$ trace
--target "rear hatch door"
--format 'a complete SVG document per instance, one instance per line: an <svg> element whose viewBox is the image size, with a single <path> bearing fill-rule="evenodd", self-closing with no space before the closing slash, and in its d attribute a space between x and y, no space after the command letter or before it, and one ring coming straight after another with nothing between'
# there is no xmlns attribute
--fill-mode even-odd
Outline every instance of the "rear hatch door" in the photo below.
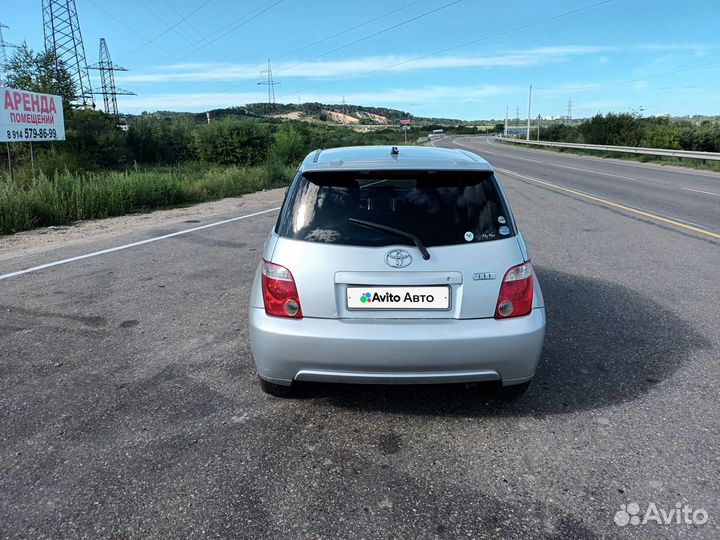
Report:
<svg viewBox="0 0 720 540"><path fill-rule="evenodd" d="M304 317L357 319L380 318L481 318L493 316L502 279L508 268L524 262L505 202L490 171L331 171L307 174L293 184L278 222L277 232L279 236L271 260L289 269L295 278ZM387 227L416 237L420 245L406 237L382 230ZM378 228L361 224L354 220L375 224Z"/></svg>

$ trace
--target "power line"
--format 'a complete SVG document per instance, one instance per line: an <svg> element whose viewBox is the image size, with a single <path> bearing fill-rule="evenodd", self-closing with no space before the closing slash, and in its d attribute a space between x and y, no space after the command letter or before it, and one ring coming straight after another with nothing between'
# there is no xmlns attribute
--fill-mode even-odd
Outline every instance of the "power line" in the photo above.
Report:
<svg viewBox="0 0 720 540"><path fill-rule="evenodd" d="M229 30L209 41L205 38L206 42L196 50L172 63L177 63L183 59L208 46L230 33L247 24L258 17L282 2L283 0L271 0L246 13L228 25L224 26L220 31L230 28ZM166 33L177 26L212 0L207 0L201 6L179 21L174 24L163 33ZM144 37L117 19L111 14L93 3L92 0L88 0L114 20L118 21L136 34L145 39ZM131 53L137 51L145 45L152 43L161 36L156 37L146 41L146 43L135 49ZM272 98L274 103L274 89L272 84ZM135 95L131 93L123 92L124 95ZM112 79L114 85L114 75ZM219 32L214 32L215 35Z"/></svg>
<svg viewBox="0 0 720 540"><path fill-rule="evenodd" d="M92 0L85 0L88 2L94 7L103 13L111 19L125 28L145 41L146 37L128 25L123 21L114 16L114 15L96 3ZM169 52L158 44L153 42L152 44L162 52L166 54L170 54Z"/></svg>
<svg viewBox="0 0 720 540"><path fill-rule="evenodd" d="M517 26L498 32L431 52L423 55L398 62L352 76L346 77L323 83L301 90L303 92L349 80L353 80L437 55L525 29L565 17L612 2L614 0L604 0L597 2ZM311 58L276 71L277 74L327 55L378 35L419 18L425 15L421 15L397 24ZM184 102L184 104L192 103L210 96L218 95L224 92L253 83L253 81L244 81L244 82L226 87L220 91L207 94ZM276 97L283 97L297 94L297 90L290 93L277 95ZM441 9L458 2L454 2L435 9L434 11ZM350 31L361 25L356 25L346 30ZM206 46L190 53L193 54ZM287 56L290 52L281 56ZM302 49L312 46L312 44ZM331 36L326 39L331 39Z"/></svg>
<svg viewBox="0 0 720 540"><path fill-rule="evenodd" d="M309 44L287 52L273 58L277 60L296 53L345 34L368 24L375 22L395 13L422 2L427 0L416 0L373 18L341 31L321 39Z"/></svg>
<svg viewBox="0 0 720 540"><path fill-rule="evenodd" d="M393 14L401 10L426 0L417 0L403 6L384 13L372 19L370 19L351 27L321 39L308 45L301 47L274 57L275 60L282 58L299 51L304 50L318 44L347 33L358 28L366 25ZM251 84L253 81L244 81L243 83L237 84L227 87L218 92L207 94L186 102L184 103L191 103L210 96L216 95L243 86ZM258 68L262 66L262 64L258 64Z"/></svg>
<svg viewBox="0 0 720 540"><path fill-rule="evenodd" d="M4 40L2 29L6 29L10 28L7 25L0 23L0 58L2 62L0 65L0 75L4 75L4 74L8 61L6 48L21 48L17 45L15 45Z"/></svg>
<svg viewBox="0 0 720 540"><path fill-rule="evenodd" d="M162 32L124 55L127 56L136 52L140 50L146 46L156 41L171 31L214 0L205 0L202 4L192 11L187 15L178 21L173 24Z"/></svg>
<svg viewBox="0 0 720 540"><path fill-rule="evenodd" d="M211 45L223 37L254 20L282 2L284 0L269 0L259 6L247 12L219 30L210 34L209 36L201 36L202 40L194 42L190 47L200 44L201 46L164 67L176 64L188 57ZM93 0L88 0L91 4L104 13L109 17L146 41L146 44L151 44L170 54L153 41L158 37L148 40L141 34L130 27L103 8L94 3ZM184 20L177 21L168 31L174 28L179 24L186 21L194 12L184 18ZM154 69L150 74L159 72L159 69ZM138 51L139 47L126 54ZM207 0L201 7L208 3L212 0ZM180 50L187 50L188 46ZM208 39L212 36L217 36L212 39ZM204 39L205 43L201 43ZM217 35L220 32L224 33Z"/></svg>
<svg viewBox="0 0 720 540"><path fill-rule="evenodd" d="M424 17L461 2L463 0L453 0L452 2L400 22L341 46L329 51L324 52L313 57L291 65L276 71L276 74L287 71L298 66L311 62L320 58L377 36ZM204 95L183 103L191 103L210 96L218 95L229 90L252 84L252 81L244 81L241 83L226 87L220 91ZM392 13L398 10L394 10L389 13ZM341 34L345 33L345 31L338 33Z"/></svg>
<svg viewBox="0 0 720 540"><path fill-rule="evenodd" d="M154 46L166 54L174 56L190 48L200 45L200 47L168 65L176 64L191 55L214 43L223 37L250 22L282 2L284 0L269 0L239 17L233 21L207 36L201 36L202 39L191 43L190 45L182 48L175 53L171 53L153 41L129 26L92 0L86 0L92 5L111 19L124 27L142 39L148 41ZM230 27L230 30L218 36L210 41L207 41L209 38ZM149 73L155 73L160 70L154 70ZM257 10L261 10L260 12L253 15ZM248 17L251 17L248 20L242 21ZM178 21L179 24L187 21ZM127 55L123 55L123 59Z"/></svg>
<svg viewBox="0 0 720 540"><path fill-rule="evenodd" d="M599 84L573 87L572 91L583 91L614 86L630 84L643 81L650 80L688 71L699 69L710 66L720 64L720 60L713 61L693 66L684 67L676 70L659 73L644 77ZM557 87L555 88L550 87L548 88L539 88L539 90L556 92L561 91L567 91L568 88Z"/></svg>
<svg viewBox="0 0 720 540"><path fill-rule="evenodd" d="M181 13L170 4L165 3L170 9L165 8L148 1L141 0L140 3L147 13L151 15L158 21L164 24L176 22L185 16ZM176 27L172 29L174 34L189 43L193 43L193 38L187 32L182 29ZM196 29L187 21L181 21L180 24L184 24L193 30Z"/></svg>
<svg viewBox="0 0 720 540"><path fill-rule="evenodd" d="M331 50L324 52L306 60L285 67L278 71L278 73L289 70L295 67L311 62L320 58L339 51L387 32L393 30L422 18L430 15L459 3L463 0L453 0L453 1L437 8L433 9L411 18L378 31L367 36L362 37L356 40Z"/></svg>
<svg viewBox="0 0 720 540"><path fill-rule="evenodd" d="M176 64L209 46L231 33L251 22L282 2L284 0L269 0L260 6L251 10L231 23L223 27L209 36L217 36L204 43L200 40L189 46L200 45L198 48L179 58L170 63L163 66L165 68ZM147 74L159 73L160 69L155 69ZM185 47L179 51L187 50L190 47ZM229 30L222 32L228 28ZM217 35L220 32L224 33Z"/></svg>
<svg viewBox="0 0 720 540"><path fill-rule="evenodd" d="M199 45L196 49L191 51L187 54L165 66L166 67L176 64L209 46L231 33L246 25L276 6L284 0L271 0L258 7L251 10L231 23L223 27L210 35L211 39L205 43L198 41L189 47L185 47L179 51L182 51L194 46Z"/></svg>
<svg viewBox="0 0 720 540"><path fill-rule="evenodd" d="M558 14L520 25L511 28L452 46L434 51L420 56L398 62L379 68L368 71L354 76L333 80L300 90L300 92L303 92L349 80L353 80L403 65L462 48L505 35L529 28L568 16L612 2L614 0L603 0L598 2L563 12ZM277 97L283 97L287 94L284 94Z"/></svg>
<svg viewBox="0 0 720 540"><path fill-rule="evenodd" d="M208 37L198 30L195 25L188 20L184 21L185 26L193 31L196 35L200 37L201 41L207 41ZM181 14L169 0L163 0L164 4L178 17L182 17ZM188 39L189 42L193 43L191 39L184 33L178 29L176 29L175 32L180 35ZM225 53L218 48L213 45L213 49L221 55L225 55ZM162 12L160 9L160 6L156 6L158 10Z"/></svg>

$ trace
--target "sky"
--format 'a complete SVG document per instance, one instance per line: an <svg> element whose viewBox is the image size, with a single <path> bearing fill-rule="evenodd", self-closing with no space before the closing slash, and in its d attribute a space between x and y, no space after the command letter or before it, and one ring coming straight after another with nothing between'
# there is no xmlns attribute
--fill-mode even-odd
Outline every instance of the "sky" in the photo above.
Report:
<svg viewBox="0 0 720 540"><path fill-rule="evenodd" d="M720 115L720 2L713 0L515 0L503 2L482 0L370 0L356 1L296 0L75 0L88 64L98 62L99 38L105 37L113 62L129 70L116 73L116 85L138 95L117 97L121 113L161 110L200 111L268 100L265 69L270 58L277 102L314 102L392 107L419 116L478 119L527 118L529 86L533 85L531 117L549 118L567 114L569 100L574 119L609 112L641 112L645 115ZM5 41L18 44L24 41L35 50L43 49L42 0L23 0L23 9L3 10L0 15ZM100 87L98 71L90 71L94 90Z"/></svg>

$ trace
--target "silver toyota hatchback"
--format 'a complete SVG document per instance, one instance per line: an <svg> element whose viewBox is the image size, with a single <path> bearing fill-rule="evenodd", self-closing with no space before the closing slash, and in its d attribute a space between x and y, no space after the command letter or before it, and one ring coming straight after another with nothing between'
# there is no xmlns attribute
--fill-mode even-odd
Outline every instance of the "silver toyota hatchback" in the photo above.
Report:
<svg viewBox="0 0 720 540"><path fill-rule="evenodd" d="M367 146L317 150L306 157L289 188L276 225L268 237L251 292L249 314L251 346L263 390L275 396L291 396L294 381L386 384L500 382L502 392L511 396L523 394L534 375L543 344L545 328L544 302L523 238L518 231L506 199L489 163L471 152L444 148Z"/></svg>

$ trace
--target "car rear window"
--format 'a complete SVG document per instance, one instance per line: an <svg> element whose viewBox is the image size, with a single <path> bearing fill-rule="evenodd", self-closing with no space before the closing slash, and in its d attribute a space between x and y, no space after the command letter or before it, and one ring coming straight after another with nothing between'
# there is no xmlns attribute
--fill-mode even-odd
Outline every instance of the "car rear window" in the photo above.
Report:
<svg viewBox="0 0 720 540"><path fill-rule="evenodd" d="M492 172L478 171L469 172L445 171L399 171L329 172L309 172L297 177L289 191L278 221L277 233L284 237L305 241L363 246L384 246L407 242L395 236L348 221L352 218L390 227L416 235L425 246L438 246L490 241L511 236L516 233Z"/></svg>

